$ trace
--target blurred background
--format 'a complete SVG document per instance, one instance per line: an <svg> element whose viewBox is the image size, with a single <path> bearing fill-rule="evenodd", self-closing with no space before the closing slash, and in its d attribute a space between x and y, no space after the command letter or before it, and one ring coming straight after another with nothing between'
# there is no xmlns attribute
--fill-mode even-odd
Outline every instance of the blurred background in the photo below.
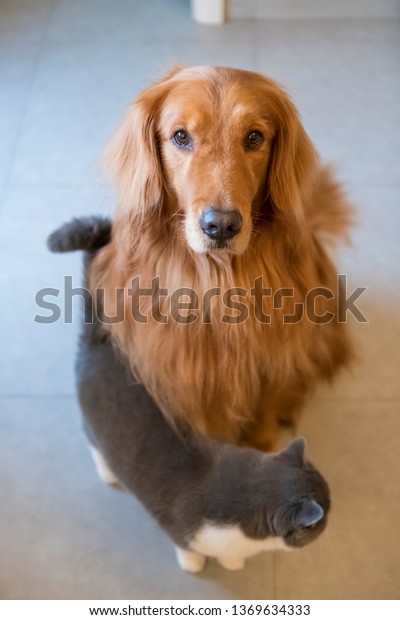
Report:
<svg viewBox="0 0 400 620"><path fill-rule="evenodd" d="M0 0L0 281L1 285L0 410L0 598L181 599L374 599L399 598L400 449L400 325L399 321L400 245L400 133L399 6L395 0L228 0L223 7L215 0L210 14L200 0L192 9L189 0ZM351 373L343 374L333 386L321 386L308 406L298 431L308 438L308 453L330 482L334 502L328 531L309 548L288 554L274 552L253 558L242 573L228 573L211 561L199 577L188 576L178 569L171 544L133 497L107 488L98 480L84 440L74 388L73 367L79 320L79 299L73 323L37 324L36 292L43 287L62 289L64 275L72 275L75 287L80 285L81 256L48 254L45 237L56 227L73 216L113 213L113 191L105 184L99 163L102 151L131 99L173 61L189 64L219 64L260 71L284 84L298 105L305 127L324 159L333 162L359 212L359 225L353 234L353 246L341 252L340 271L349 275L349 286L369 286L358 305L370 322L351 325L360 358ZM193 16L200 20L226 21L218 25L195 22Z"/></svg>

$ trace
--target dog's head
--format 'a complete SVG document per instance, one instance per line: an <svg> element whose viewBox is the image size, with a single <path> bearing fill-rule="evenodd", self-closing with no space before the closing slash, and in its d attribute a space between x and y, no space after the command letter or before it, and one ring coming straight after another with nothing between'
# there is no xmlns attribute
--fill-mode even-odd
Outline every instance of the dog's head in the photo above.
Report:
<svg viewBox="0 0 400 620"><path fill-rule="evenodd" d="M292 225L302 220L303 195L315 171L316 153L300 122L296 109L284 91L275 82L255 73L221 67L196 67L187 69L175 68L145 91L134 101L127 116L110 145L107 161L115 176L120 190L120 213L142 223L147 219L161 226L174 217L183 228L187 244L196 252L202 253L216 250L242 254L248 247L252 232L266 210ZM155 216L164 212L165 218Z"/></svg>

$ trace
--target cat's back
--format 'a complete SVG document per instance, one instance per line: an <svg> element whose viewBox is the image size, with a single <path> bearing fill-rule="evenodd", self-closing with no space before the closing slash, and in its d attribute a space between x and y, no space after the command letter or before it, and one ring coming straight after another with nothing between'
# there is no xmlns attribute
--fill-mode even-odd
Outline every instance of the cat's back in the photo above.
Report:
<svg viewBox="0 0 400 620"><path fill-rule="evenodd" d="M101 339L91 332L91 326L85 326L80 343L76 364L77 388L85 426L89 439L102 454L113 472L123 485L138 497L146 507L166 529L177 526L174 515L178 512L178 521L185 518L185 511L194 513L187 520L196 520L196 499L199 495L198 491L213 465L213 453L204 442L192 435L172 428L144 387L136 382L117 351L108 339Z"/></svg>

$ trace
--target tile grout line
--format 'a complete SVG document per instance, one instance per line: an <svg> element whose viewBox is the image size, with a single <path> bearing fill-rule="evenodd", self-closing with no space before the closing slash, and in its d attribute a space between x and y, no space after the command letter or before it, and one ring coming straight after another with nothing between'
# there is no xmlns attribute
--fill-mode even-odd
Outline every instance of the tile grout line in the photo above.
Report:
<svg viewBox="0 0 400 620"><path fill-rule="evenodd" d="M278 600L278 554L276 551L272 552L273 578L273 589L272 587L273 594L273 598L274 600Z"/></svg>

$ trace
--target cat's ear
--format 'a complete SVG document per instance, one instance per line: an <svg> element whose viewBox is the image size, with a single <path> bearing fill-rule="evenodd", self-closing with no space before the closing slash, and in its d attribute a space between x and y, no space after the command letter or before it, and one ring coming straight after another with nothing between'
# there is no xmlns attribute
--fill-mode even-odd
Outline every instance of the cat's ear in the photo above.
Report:
<svg viewBox="0 0 400 620"><path fill-rule="evenodd" d="M301 466L305 464L305 452L306 442L304 438L298 438L293 441L279 453L279 456L283 458L287 461L289 461L296 465Z"/></svg>
<svg viewBox="0 0 400 620"><path fill-rule="evenodd" d="M314 525L320 521L324 516L324 510L316 501L312 500L302 500L297 507L298 508L294 511L292 519L294 528L298 529Z"/></svg>

